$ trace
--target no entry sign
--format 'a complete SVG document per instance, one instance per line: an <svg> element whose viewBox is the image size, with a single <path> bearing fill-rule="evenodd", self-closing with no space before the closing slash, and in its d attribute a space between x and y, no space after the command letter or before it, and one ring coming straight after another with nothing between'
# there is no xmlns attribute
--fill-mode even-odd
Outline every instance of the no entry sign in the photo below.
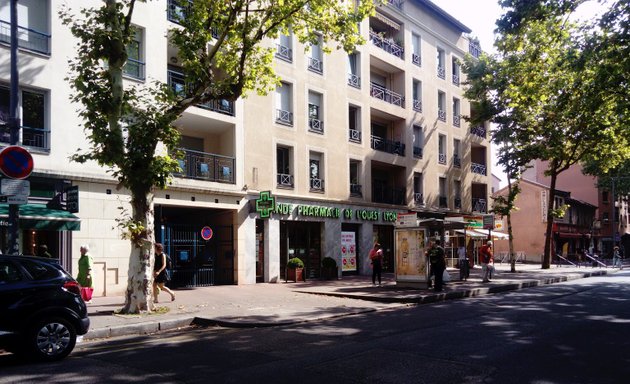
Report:
<svg viewBox="0 0 630 384"><path fill-rule="evenodd" d="M9 178L20 179L26 178L31 174L34 165L32 156L27 150L19 146L9 146L0 151L0 171Z"/></svg>
<svg viewBox="0 0 630 384"><path fill-rule="evenodd" d="M206 240L206 241L211 239L213 236L213 230L208 226L204 226L201 230L201 235L202 239Z"/></svg>

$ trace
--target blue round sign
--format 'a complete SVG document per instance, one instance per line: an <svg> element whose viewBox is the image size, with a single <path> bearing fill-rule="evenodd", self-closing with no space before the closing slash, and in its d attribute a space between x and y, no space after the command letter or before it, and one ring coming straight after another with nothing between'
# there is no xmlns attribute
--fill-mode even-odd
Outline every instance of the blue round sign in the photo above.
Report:
<svg viewBox="0 0 630 384"><path fill-rule="evenodd" d="M19 146L9 146L0 151L0 171L10 178L19 179L26 179L31 173L34 166L32 155L25 149Z"/></svg>
<svg viewBox="0 0 630 384"><path fill-rule="evenodd" d="M208 226L204 226L201 230L201 236L205 241L210 240L213 236L213 230Z"/></svg>

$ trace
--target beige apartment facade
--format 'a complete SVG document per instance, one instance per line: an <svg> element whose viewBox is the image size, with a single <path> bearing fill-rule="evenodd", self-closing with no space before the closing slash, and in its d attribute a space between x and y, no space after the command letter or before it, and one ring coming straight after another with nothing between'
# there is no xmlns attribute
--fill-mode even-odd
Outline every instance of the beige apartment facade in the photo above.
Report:
<svg viewBox="0 0 630 384"><path fill-rule="evenodd" d="M419 217L441 217L485 213L490 189L490 148L485 127L470 127L460 116L470 114L469 104L463 97L462 75L457 63L468 53L480 51L465 35L471 31L428 1L392 1L360 25L367 42L350 57L340 50L326 55L314 46L306 53L291 35L267 42L277 48L276 69L283 82L276 92L264 97L253 95L235 102L221 100L188 109L175 124L182 131L182 172L175 175L169 189L155 192L156 240L164 243L175 264L173 285L192 286L282 281L288 255L302 256L308 264L307 277L319 278L321 258L329 255L338 261L340 273L370 273L365 255L375 238L384 243L387 252L393 256L393 229L397 213L418 212ZM67 160L79 148L86 148L86 139L75 107L67 102L71 91L65 79L74 48L72 35L56 16L62 0L21 0L19 24L26 29L19 42L20 103L23 123L21 142L33 155L35 163L28 206L41 210L43 229L22 222L19 244L23 253L33 253L39 244L46 243L67 269L76 272L80 244L88 244L96 263L96 295L117 295L126 288L130 249L115 224L123 208L129 210L129 192L117 188L116 181L96 164L77 164ZM181 11L169 0L138 3L133 22L138 28L134 52L126 67L126 82L141 86L155 80L166 81L176 92L185 86L177 52L164 37L170 28L177 28L174 15ZM1 35L0 97L2 114L8 110L9 69L7 35ZM263 218L255 203L263 200L273 198L275 210ZM1 0L0 22L8 22L8 0ZM352 249L355 259L342 257L341 249ZM80 6L100 6L99 0L82 1ZM0 147L9 144L5 136L0 137ZM387 268L394 268L390 257Z"/></svg>

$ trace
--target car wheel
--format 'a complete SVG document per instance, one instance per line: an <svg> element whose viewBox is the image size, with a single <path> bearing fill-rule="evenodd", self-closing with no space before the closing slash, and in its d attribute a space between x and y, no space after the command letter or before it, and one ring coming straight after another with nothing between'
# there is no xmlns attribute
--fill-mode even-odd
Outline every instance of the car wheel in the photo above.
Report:
<svg viewBox="0 0 630 384"><path fill-rule="evenodd" d="M27 339L27 343L26 348L36 360L43 361L53 361L63 359L73 350L76 343L76 331L74 326L69 322L62 318L52 318L37 322L26 335Z"/></svg>

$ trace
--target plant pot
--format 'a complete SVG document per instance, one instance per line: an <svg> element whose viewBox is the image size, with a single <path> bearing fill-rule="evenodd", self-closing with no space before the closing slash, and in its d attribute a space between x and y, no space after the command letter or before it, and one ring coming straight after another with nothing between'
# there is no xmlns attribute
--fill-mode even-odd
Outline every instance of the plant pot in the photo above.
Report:
<svg viewBox="0 0 630 384"><path fill-rule="evenodd" d="M296 281L294 282L301 281L305 281L304 270L304 268L287 268L287 274L286 281Z"/></svg>

